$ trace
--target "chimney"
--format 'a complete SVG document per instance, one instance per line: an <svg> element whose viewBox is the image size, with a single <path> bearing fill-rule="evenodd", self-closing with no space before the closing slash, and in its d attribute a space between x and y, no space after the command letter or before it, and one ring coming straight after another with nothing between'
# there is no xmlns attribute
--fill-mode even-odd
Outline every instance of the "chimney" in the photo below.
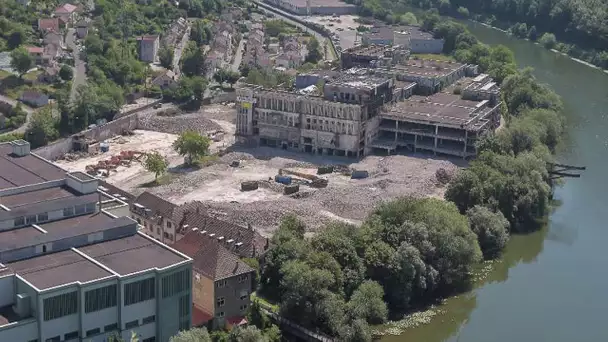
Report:
<svg viewBox="0 0 608 342"><path fill-rule="evenodd" d="M192 228L192 231L196 231L195 232L199 230L197 229L199 228L196 227Z"/></svg>
<svg viewBox="0 0 608 342"><path fill-rule="evenodd" d="M20 139L19 140L15 140L11 142L12 150L12 154L16 156L22 157L30 154L30 143L24 140Z"/></svg>
<svg viewBox="0 0 608 342"><path fill-rule="evenodd" d="M237 273L236 272L238 269L238 259L235 263L235 267L234 268L233 273Z"/></svg>

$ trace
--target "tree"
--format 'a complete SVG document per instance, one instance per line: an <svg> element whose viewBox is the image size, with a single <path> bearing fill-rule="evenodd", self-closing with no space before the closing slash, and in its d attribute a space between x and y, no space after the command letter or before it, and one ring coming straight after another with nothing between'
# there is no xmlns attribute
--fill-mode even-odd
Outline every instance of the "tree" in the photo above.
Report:
<svg viewBox="0 0 608 342"><path fill-rule="evenodd" d="M184 131L173 144L173 148L178 152L178 154L185 157L185 161L187 165L191 165L199 159L207 154L209 149L210 143L210 139L194 131Z"/></svg>
<svg viewBox="0 0 608 342"><path fill-rule="evenodd" d="M159 50L158 54L159 58L160 65L167 69L173 69L173 65L174 51L170 47L166 46L163 45Z"/></svg>
<svg viewBox="0 0 608 342"><path fill-rule="evenodd" d="M407 12L400 17L400 23L404 24L405 25L417 25L418 23L417 19L414 13L411 12Z"/></svg>
<svg viewBox="0 0 608 342"><path fill-rule="evenodd" d="M165 157L162 156L159 152L155 151L156 152L148 153L146 156L144 165L147 170L155 174L155 182L159 181L158 180L158 176L166 172L167 171L168 163Z"/></svg>
<svg viewBox="0 0 608 342"><path fill-rule="evenodd" d="M60 69L59 74L60 78L65 81L68 81L72 79L73 77L73 71L71 67L65 64L63 64Z"/></svg>
<svg viewBox="0 0 608 342"><path fill-rule="evenodd" d="M230 70L226 72L224 76L224 81L230 84L231 88L233 88L235 83L239 80L241 76L240 75L238 72L235 72Z"/></svg>
<svg viewBox="0 0 608 342"><path fill-rule="evenodd" d="M308 54L306 57L306 62L315 64L321 60L323 58L319 43L317 39L313 37L311 37L308 42L307 45Z"/></svg>
<svg viewBox="0 0 608 342"><path fill-rule="evenodd" d="M264 330L268 328L272 325L269 318L263 313L259 300L254 299L249 307L247 311L247 319L248 323L256 327L261 330Z"/></svg>
<svg viewBox="0 0 608 342"><path fill-rule="evenodd" d="M469 11L466 7L461 6L459 7L458 7L457 11L459 15L466 18L467 16L468 18L470 14Z"/></svg>
<svg viewBox="0 0 608 342"><path fill-rule="evenodd" d="M374 281L368 280L363 283L355 290L348 303L348 313L355 319L363 319L371 324L382 324L387 320L388 310L383 298L384 298L384 290L380 284Z"/></svg>
<svg viewBox="0 0 608 342"><path fill-rule="evenodd" d="M58 122L53 116L50 107L45 107L32 114L32 118L29 127L26 131L24 137L31 144L32 148L35 148L46 145L50 142L59 138L59 133L56 127Z"/></svg>
<svg viewBox="0 0 608 342"><path fill-rule="evenodd" d="M196 76L203 75L205 71L205 58L203 54L202 49L197 46L195 42L190 41L187 46L184 50L181 61L181 71L188 76Z"/></svg>
<svg viewBox="0 0 608 342"><path fill-rule="evenodd" d="M539 38L538 42L543 46L548 49L553 49L557 43L556 36L552 33L545 33Z"/></svg>
<svg viewBox="0 0 608 342"><path fill-rule="evenodd" d="M247 326L246 328L238 327L233 328L230 332L228 336L228 342L269 342L262 333L257 327L253 326Z"/></svg>
<svg viewBox="0 0 608 342"><path fill-rule="evenodd" d="M11 59L10 63L11 67L19 73L21 78L30 68L32 68L34 64L33 59L25 48L20 47L12 51L10 55Z"/></svg>
<svg viewBox="0 0 608 342"><path fill-rule="evenodd" d="M490 259L497 257L508 242L509 236L509 223L500 212L491 212L488 208L480 206L475 206L467 211L467 215L472 231L477 235L478 241L485 258Z"/></svg>
<svg viewBox="0 0 608 342"><path fill-rule="evenodd" d="M176 335L170 338L169 342L210 342L212 341L207 330L204 328L194 328L185 331L181 331Z"/></svg>
<svg viewBox="0 0 608 342"><path fill-rule="evenodd" d="M535 25L531 26L527 34L528 39L529 39L532 41L536 41L538 38L538 33Z"/></svg>

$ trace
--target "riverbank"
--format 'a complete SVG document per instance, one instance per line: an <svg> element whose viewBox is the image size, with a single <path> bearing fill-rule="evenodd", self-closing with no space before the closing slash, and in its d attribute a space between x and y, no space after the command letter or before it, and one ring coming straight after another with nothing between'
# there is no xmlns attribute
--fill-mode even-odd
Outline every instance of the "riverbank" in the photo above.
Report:
<svg viewBox="0 0 608 342"><path fill-rule="evenodd" d="M544 48L539 42L533 41L528 38L521 38L516 36L512 34L507 30L502 29L499 27L490 25L490 24L472 19L466 19L470 22L481 25L486 27L500 32L511 36L517 39L528 41L540 47L540 48ZM576 58L568 54L558 50L554 49L546 49L552 52L566 57L576 62L584 65L601 71L608 74L608 70L602 68L589 62Z"/></svg>

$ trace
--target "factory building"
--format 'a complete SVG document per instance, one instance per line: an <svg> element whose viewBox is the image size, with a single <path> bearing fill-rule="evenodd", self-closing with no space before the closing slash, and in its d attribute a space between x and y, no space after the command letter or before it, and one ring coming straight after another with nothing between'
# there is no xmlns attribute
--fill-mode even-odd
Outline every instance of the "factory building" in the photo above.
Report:
<svg viewBox="0 0 608 342"><path fill-rule="evenodd" d="M192 320L192 260L187 256L139 232L137 222L129 217L129 206L124 200L109 193L95 179L82 172L68 173L44 159L30 152L29 143L20 140L0 145L0 279L0 341L83 341L102 342L115 335L129 341L133 332L141 342L167 341L181 330L190 329Z"/></svg>
<svg viewBox="0 0 608 342"><path fill-rule="evenodd" d="M362 34L362 41L363 45L398 45L408 50L413 54L437 54L442 53L445 41L439 38L435 38L432 33L421 30L419 26L377 26L371 28L369 32Z"/></svg>
<svg viewBox="0 0 608 342"><path fill-rule="evenodd" d="M246 144L263 145L327 155L360 156L365 154L366 144L372 141L377 130L369 127L378 124L377 116L383 105L392 101L395 87L393 80L385 77L376 76L363 69L351 69L325 84L322 89L317 89L315 85L296 91L270 89L249 85L240 85L237 90L237 122L236 133L238 141Z"/></svg>

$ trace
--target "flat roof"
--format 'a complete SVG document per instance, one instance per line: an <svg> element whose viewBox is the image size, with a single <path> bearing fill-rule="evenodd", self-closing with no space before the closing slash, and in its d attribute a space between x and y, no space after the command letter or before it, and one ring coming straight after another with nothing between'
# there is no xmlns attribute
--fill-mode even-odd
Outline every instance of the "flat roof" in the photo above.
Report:
<svg viewBox="0 0 608 342"><path fill-rule="evenodd" d="M0 307L0 326L1 326L21 320L21 319L13 309L13 305L6 305L8 306Z"/></svg>
<svg viewBox="0 0 608 342"><path fill-rule="evenodd" d="M12 210L25 205L60 199L64 199L78 197L80 194L66 186L59 186L50 188L31 191L0 197L0 203Z"/></svg>
<svg viewBox="0 0 608 342"><path fill-rule="evenodd" d="M64 251L40 256L8 264L15 272L37 288L42 290L61 285L77 282L83 283L107 277L114 275L113 274L86 258L72 250Z"/></svg>
<svg viewBox="0 0 608 342"><path fill-rule="evenodd" d="M65 178L65 171L49 162L30 154L22 157L17 157L12 154L13 148L10 143L0 143L0 171L0 189L16 187L48 181L61 179Z"/></svg>
<svg viewBox="0 0 608 342"><path fill-rule="evenodd" d="M396 72L409 73L417 75L421 75L434 77L446 75L464 66L466 64L455 62L441 61L425 59L409 59L399 64L397 64L391 67L391 71Z"/></svg>
<svg viewBox="0 0 608 342"><path fill-rule="evenodd" d="M391 48L391 46L370 44L371 45L359 45L342 51L342 54L351 54L360 56L379 57L383 57L385 52Z"/></svg>
<svg viewBox="0 0 608 342"><path fill-rule="evenodd" d="M386 114L390 116L396 116L416 120L420 120L456 124L464 124L471 118L471 114L479 107L483 105L483 101L478 102L461 99L459 95L444 93L440 93L427 97L415 95L404 101L395 103Z"/></svg>
<svg viewBox="0 0 608 342"><path fill-rule="evenodd" d="M34 214L59 210L71 206L95 202L99 200L99 193L92 193L85 195L61 198L58 198L31 203L22 204L22 205L10 211L0 211L0 220L7 220L22 216L26 216L29 214ZM26 197L30 201L35 201L37 198Z"/></svg>
<svg viewBox="0 0 608 342"><path fill-rule="evenodd" d="M84 228L85 226L96 227L110 226L116 219L100 211L92 214L88 214L80 216L76 216L46 223L38 224L38 226L49 233L57 233L73 231L79 232L83 231L81 229L75 230L75 228Z"/></svg>
<svg viewBox="0 0 608 342"><path fill-rule="evenodd" d="M334 80L326 84L325 86L339 86L357 88L373 89L391 80L387 77L378 75L373 75L369 69L361 68L351 68L343 71L341 75Z"/></svg>
<svg viewBox="0 0 608 342"><path fill-rule="evenodd" d="M0 241L2 241L2 244L9 244L16 245L20 242L31 239L44 234L43 232L33 227L30 226L11 230L0 231Z"/></svg>
<svg viewBox="0 0 608 342"><path fill-rule="evenodd" d="M92 258L108 267L122 276L133 273L153 268L165 268L186 260L185 258L139 233L120 239L102 242L96 244L78 248L78 250L84 253Z"/></svg>

